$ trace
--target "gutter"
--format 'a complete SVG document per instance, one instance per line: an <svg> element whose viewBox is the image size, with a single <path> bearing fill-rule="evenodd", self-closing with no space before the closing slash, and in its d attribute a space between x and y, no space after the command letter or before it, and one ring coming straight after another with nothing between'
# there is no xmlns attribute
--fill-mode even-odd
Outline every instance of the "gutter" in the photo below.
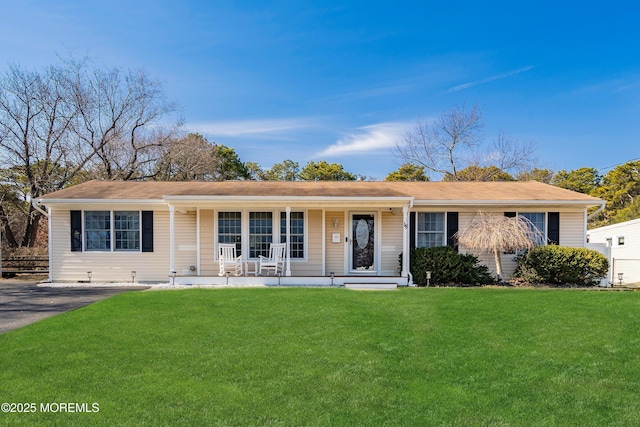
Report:
<svg viewBox="0 0 640 427"><path fill-rule="evenodd" d="M596 206L601 201L597 200L592 201L584 200L544 200L539 200L415 200L415 205L428 207L429 206L500 206L535 205L581 205Z"/></svg>

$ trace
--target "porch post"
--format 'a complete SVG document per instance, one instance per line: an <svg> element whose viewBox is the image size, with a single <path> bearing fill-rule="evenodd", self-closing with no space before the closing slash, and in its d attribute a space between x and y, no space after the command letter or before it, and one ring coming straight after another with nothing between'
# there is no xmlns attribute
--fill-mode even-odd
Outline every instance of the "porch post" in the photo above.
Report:
<svg viewBox="0 0 640 427"><path fill-rule="evenodd" d="M200 207L198 207L196 213L196 252L196 272L197 276L200 276L201 252L201 235L200 224L201 220L200 215Z"/></svg>
<svg viewBox="0 0 640 427"><path fill-rule="evenodd" d="M402 234L403 238L402 254L403 253L402 262L402 266L401 277L408 277L409 267L409 262L410 242L409 235L410 229L409 225L410 221L409 214L409 206L403 206L403 230Z"/></svg>
<svg viewBox="0 0 640 427"><path fill-rule="evenodd" d="M169 252L170 274L175 271L175 247L174 249L175 243L175 209L173 205L169 205L170 221L170 227L169 234L170 232L169 241L170 250Z"/></svg>
<svg viewBox="0 0 640 427"><path fill-rule="evenodd" d="M285 241L286 243L286 267L285 276L291 276L290 259L290 219L291 207L286 207L285 221L286 237Z"/></svg>

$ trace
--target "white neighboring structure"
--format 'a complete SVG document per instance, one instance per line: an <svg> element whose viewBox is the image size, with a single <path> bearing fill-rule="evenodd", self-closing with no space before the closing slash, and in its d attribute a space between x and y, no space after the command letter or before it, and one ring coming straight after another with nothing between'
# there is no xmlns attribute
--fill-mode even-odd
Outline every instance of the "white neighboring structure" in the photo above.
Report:
<svg viewBox="0 0 640 427"><path fill-rule="evenodd" d="M598 228L587 231L588 247L599 250L609 257L610 267L608 281L616 285L620 284L619 273L622 273L622 280L623 284L640 283L640 219L636 219L629 221Z"/></svg>

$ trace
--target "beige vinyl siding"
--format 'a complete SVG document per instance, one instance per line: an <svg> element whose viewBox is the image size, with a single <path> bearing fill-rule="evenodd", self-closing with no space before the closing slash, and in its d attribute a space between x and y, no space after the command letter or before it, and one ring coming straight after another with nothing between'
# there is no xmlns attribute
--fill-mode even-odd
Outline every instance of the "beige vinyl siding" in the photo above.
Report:
<svg viewBox="0 0 640 427"><path fill-rule="evenodd" d="M293 276L318 276L322 274L322 210L310 210L306 212L305 219L307 233L305 237L306 253L306 260L300 261L292 258L290 264L291 270Z"/></svg>
<svg viewBox="0 0 640 427"><path fill-rule="evenodd" d="M52 241L50 267L53 282L73 282L88 280L87 271L92 271L92 282L126 282L131 281L131 271L136 270L136 282L153 281L168 281L169 263L169 210L154 210L154 252L70 252L70 210L107 210L103 205L91 205L75 206L71 209L59 209L51 208L51 235ZM118 205L116 210L153 210L147 207L124 205Z"/></svg>
<svg viewBox="0 0 640 427"><path fill-rule="evenodd" d="M200 276L214 276L218 275L219 269L218 264L215 260L214 225L214 211L209 209L202 209L200 212Z"/></svg>
<svg viewBox="0 0 640 427"><path fill-rule="evenodd" d="M197 225L196 221L197 215L197 211L190 211L183 213L175 211L174 220L174 242L175 246L174 251L174 257L175 269L178 275L185 276L197 274L196 268L197 264ZM193 266L193 270L189 269Z"/></svg>
<svg viewBox="0 0 640 427"><path fill-rule="evenodd" d="M560 211L560 240L559 244L563 246L584 247L586 242L585 232L586 228L584 211Z"/></svg>
<svg viewBox="0 0 640 427"><path fill-rule="evenodd" d="M399 256L402 251L403 243L403 219L401 211L393 213L384 210L381 216L381 230L382 234L381 243L381 275L390 276L394 276L399 274Z"/></svg>
<svg viewBox="0 0 640 427"><path fill-rule="evenodd" d="M345 246L344 242L345 236L345 212L333 211L327 211L325 214L325 227L326 231L325 236L326 258L326 274L328 275L332 272L338 275L343 275L345 270L344 263L344 255ZM339 243L332 243L332 237L333 233L339 233L341 238ZM339 223L338 229L333 227L333 218L337 218Z"/></svg>

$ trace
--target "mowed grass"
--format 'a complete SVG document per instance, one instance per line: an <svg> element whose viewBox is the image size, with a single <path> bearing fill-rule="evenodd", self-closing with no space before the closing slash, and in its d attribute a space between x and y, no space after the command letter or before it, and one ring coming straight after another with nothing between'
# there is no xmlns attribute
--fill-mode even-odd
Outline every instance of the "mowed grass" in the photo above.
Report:
<svg viewBox="0 0 640 427"><path fill-rule="evenodd" d="M404 289L394 292L358 292L341 289L198 289L179 291L126 293L0 336L0 402L65 402L99 404L99 413L0 413L0 424L15 425L402 425L636 425L640 424L640 293L548 290L494 289Z"/></svg>

